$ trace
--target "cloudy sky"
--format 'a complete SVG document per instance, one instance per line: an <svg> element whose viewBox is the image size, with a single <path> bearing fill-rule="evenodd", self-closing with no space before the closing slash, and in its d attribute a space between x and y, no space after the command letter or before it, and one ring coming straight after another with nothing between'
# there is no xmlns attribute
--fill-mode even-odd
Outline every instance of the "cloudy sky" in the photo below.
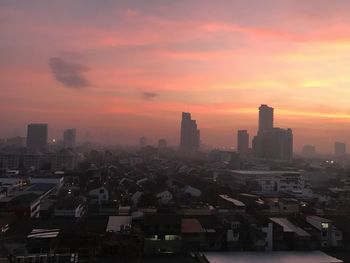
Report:
<svg viewBox="0 0 350 263"><path fill-rule="evenodd" d="M101 0L61 0L57 1L35 0L0 0L0 136L7 137L15 133L25 134L26 124L32 122L49 122L51 137L59 137L63 127L77 127L81 139L118 143L135 143L143 134L152 142L163 136L173 145L178 143L181 111L190 111L201 129L203 143L216 146L235 146L235 134L238 129L248 129L251 135L255 134L257 126L257 108L262 102L275 108L275 126L293 128L295 139L295 150L299 151L304 143L315 144L320 151L331 151L334 140L350 142L350 0L263 0L195 0L127 0L123 1Z"/></svg>

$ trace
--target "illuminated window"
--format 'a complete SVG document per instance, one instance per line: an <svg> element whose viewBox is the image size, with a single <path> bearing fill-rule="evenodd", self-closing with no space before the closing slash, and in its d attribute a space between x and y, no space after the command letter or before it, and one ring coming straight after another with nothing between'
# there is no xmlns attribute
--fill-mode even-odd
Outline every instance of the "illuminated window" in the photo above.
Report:
<svg viewBox="0 0 350 263"><path fill-rule="evenodd" d="M322 228L324 229L328 229L329 228L329 224L327 223L321 223Z"/></svg>
<svg viewBox="0 0 350 263"><path fill-rule="evenodd" d="M179 236L177 235L165 235L165 240L169 240L167 241L174 240L178 240L179 238Z"/></svg>

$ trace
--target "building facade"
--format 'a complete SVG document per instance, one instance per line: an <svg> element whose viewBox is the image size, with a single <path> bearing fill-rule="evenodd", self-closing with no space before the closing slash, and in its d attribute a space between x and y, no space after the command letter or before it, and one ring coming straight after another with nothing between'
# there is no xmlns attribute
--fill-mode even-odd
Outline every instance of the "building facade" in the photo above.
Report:
<svg viewBox="0 0 350 263"><path fill-rule="evenodd" d="M75 147L76 139L76 129L72 128L70 129L66 129L63 134L63 141L64 147L73 148Z"/></svg>
<svg viewBox="0 0 350 263"><path fill-rule="evenodd" d="M47 149L48 131L48 125L46 124L29 124L27 128L27 148L31 149L32 150L37 150L42 151Z"/></svg>
<svg viewBox="0 0 350 263"><path fill-rule="evenodd" d="M197 125L196 120L192 120L191 118L191 114L186 112L183 112L182 114L180 144L180 148L182 152L188 153L195 152L199 149L200 145L200 131L197 127Z"/></svg>
<svg viewBox="0 0 350 263"><path fill-rule="evenodd" d="M273 108L272 108L264 104L259 107L259 128L257 136L254 137L253 142L253 150L255 157L267 159L271 159L290 160L293 158L293 133L291 128L285 129L273 127Z"/></svg>
<svg viewBox="0 0 350 263"><path fill-rule="evenodd" d="M239 130L237 133L237 150L238 154L242 157L246 157L248 153L249 149L249 135L247 131L248 130Z"/></svg>

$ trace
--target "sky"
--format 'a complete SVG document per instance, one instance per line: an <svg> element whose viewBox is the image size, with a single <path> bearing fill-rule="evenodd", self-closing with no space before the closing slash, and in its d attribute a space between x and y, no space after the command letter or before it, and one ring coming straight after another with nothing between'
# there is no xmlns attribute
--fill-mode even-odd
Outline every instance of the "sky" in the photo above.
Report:
<svg viewBox="0 0 350 263"><path fill-rule="evenodd" d="M259 104L267 104L275 108L275 127L293 128L296 153L305 144L315 144L319 152L331 152L335 141L350 142L350 1L346 0L214 0L127 0L123 1L67 0L52 1L40 0L0 0L0 137L25 135L27 123L44 122L49 124L50 138L59 138L64 128L77 127L80 140L91 140L104 143L136 144L139 137L145 135L150 143L155 143L160 138L166 138L171 146L179 143L181 111L189 111L201 130L202 144L222 147L235 147L237 129L247 129L252 137L256 134Z"/></svg>

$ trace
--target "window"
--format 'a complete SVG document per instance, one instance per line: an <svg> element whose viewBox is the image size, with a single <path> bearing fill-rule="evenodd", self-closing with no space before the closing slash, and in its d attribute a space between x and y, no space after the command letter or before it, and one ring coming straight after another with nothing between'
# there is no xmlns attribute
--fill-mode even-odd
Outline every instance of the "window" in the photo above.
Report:
<svg viewBox="0 0 350 263"><path fill-rule="evenodd" d="M327 223L321 223L322 228L324 229L328 229L329 228L329 224Z"/></svg>
<svg viewBox="0 0 350 263"><path fill-rule="evenodd" d="M177 235L165 235L165 240L169 241L174 240L178 240L179 238L179 236Z"/></svg>

